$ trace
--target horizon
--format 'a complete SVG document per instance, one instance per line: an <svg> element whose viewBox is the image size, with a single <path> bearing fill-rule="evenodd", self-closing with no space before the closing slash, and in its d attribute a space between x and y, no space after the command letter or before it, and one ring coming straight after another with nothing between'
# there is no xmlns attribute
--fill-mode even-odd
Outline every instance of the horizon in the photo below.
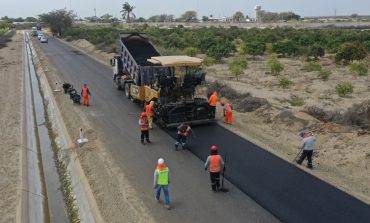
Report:
<svg viewBox="0 0 370 223"><path fill-rule="evenodd" d="M210 9L209 4L206 0L187 0L186 2L170 0L153 0L149 2L146 0L137 0L135 1L126 1L135 7L134 12L136 18L143 17L147 19L151 16L162 14L174 15L176 18L186 11L196 11L198 18L211 15L217 18L228 17L232 16L235 12L240 11L245 15L254 18L254 6L258 5L262 6L262 10L273 12L286 12L290 11L302 17L342 16L348 16L355 14L364 16L369 15L370 1L359 0L354 4L348 1L342 0L325 2L318 0L305 1L299 0L254 0L246 2L242 0L234 0L233 5L229 4L223 0L214 0ZM21 1L6 2L0 10L0 17L7 16L13 18L37 17L41 14L60 9L72 10L80 18L90 17L95 15L99 17L107 13L120 19L122 18L120 12L122 5L125 1L113 0L108 4L104 4L104 1L94 0L89 1L89 8L86 7L85 1L67 0L36 0L32 1L20 0ZM19 9L19 4L25 5Z"/></svg>

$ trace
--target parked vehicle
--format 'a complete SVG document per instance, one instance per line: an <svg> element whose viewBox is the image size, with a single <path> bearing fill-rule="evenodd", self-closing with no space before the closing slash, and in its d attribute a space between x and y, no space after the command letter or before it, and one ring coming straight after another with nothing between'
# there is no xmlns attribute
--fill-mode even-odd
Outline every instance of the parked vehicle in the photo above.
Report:
<svg viewBox="0 0 370 223"><path fill-rule="evenodd" d="M48 38L44 36L43 35L40 39L40 42L43 43L48 43Z"/></svg>
<svg viewBox="0 0 370 223"><path fill-rule="evenodd" d="M41 40L41 39L44 35L44 34L39 32L38 35L38 39Z"/></svg>
<svg viewBox="0 0 370 223"><path fill-rule="evenodd" d="M31 35L34 36L38 36L38 34L37 27L32 27Z"/></svg>

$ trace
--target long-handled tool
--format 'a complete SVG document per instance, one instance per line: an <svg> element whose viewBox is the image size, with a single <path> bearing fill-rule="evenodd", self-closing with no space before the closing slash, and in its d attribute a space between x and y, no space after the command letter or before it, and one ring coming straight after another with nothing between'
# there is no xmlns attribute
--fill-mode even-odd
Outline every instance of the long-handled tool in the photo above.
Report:
<svg viewBox="0 0 370 223"><path fill-rule="evenodd" d="M228 189L224 187L224 183L225 175L226 167L227 155L227 151L225 154L224 166L222 175L222 179L220 191L222 192L226 192L230 191Z"/></svg>
<svg viewBox="0 0 370 223"><path fill-rule="evenodd" d="M295 158L294 157L294 161L293 159L292 162L296 162L298 157L299 157L302 151L303 151L303 146L297 154Z"/></svg>

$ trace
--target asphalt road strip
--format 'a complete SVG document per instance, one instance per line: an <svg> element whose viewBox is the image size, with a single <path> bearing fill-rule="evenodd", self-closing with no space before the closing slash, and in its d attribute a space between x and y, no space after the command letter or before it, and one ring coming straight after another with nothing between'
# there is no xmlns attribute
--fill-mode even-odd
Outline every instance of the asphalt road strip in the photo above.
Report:
<svg viewBox="0 0 370 223"><path fill-rule="evenodd" d="M301 170L290 163L274 155L220 126L216 124L212 125L194 126L193 129L197 137L189 136L189 147L191 152L204 161L209 154L209 148L213 145L217 145L219 149L219 154L224 155L227 151L227 168L225 174L227 179L275 216L283 222L369 222L370 216L370 206L327 183ZM169 134L176 138L176 131L168 131Z"/></svg>

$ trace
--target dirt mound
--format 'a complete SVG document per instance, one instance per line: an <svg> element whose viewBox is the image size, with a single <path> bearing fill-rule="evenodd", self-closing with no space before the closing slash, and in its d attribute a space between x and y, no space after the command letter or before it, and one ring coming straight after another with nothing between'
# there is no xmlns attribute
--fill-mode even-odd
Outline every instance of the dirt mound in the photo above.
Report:
<svg viewBox="0 0 370 223"><path fill-rule="evenodd" d="M327 111L319 107L315 106L307 106L301 111L308 114L321 121L326 122L334 122L340 124L346 125L357 126L364 129L370 129L370 100L352 106L345 114L340 114L339 112Z"/></svg>
<svg viewBox="0 0 370 223"><path fill-rule="evenodd" d="M329 122L333 120L334 116L335 115L331 112L330 111L326 111L323 109L314 105L310 106L306 106L300 111L306 113L319 120L323 122Z"/></svg>
<svg viewBox="0 0 370 223"><path fill-rule="evenodd" d="M297 125L297 129L303 129L307 128L310 122L307 120L299 118L294 115L292 111L291 111L285 110L287 111L284 111L275 116L273 122L276 123L281 123L291 127L292 126Z"/></svg>
<svg viewBox="0 0 370 223"><path fill-rule="evenodd" d="M220 97L223 97L228 99L231 103L236 111L241 112L252 112L262 107L268 108L272 107L271 106L266 99L262 98L254 97L249 93L245 93L241 94L239 93L235 90L226 85L223 85L216 81L211 84L208 88L207 92L208 98L212 92L216 91L218 92Z"/></svg>
<svg viewBox="0 0 370 223"><path fill-rule="evenodd" d="M370 129L370 100L368 100L364 102L363 103L354 105L353 107L349 109L343 117L342 120L343 124L352 125L358 126L364 129Z"/></svg>

